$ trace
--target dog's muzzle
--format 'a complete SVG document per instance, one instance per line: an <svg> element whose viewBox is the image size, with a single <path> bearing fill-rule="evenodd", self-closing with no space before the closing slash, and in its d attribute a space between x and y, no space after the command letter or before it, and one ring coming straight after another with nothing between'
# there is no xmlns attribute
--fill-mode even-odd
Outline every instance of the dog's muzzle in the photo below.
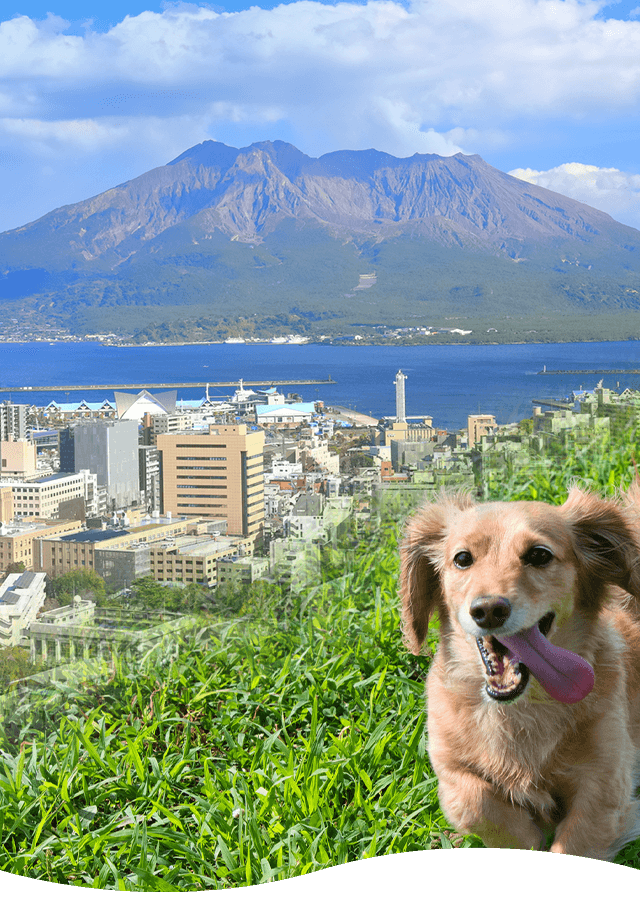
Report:
<svg viewBox="0 0 640 900"><path fill-rule="evenodd" d="M476 639L477 646L485 669L486 693L493 699L501 702L514 700L522 694L527 686L530 675L528 667L523 663L517 660L508 648L503 645L495 636L484 636ZM547 635L555 617L553 612L549 612L539 621L538 626L543 635Z"/></svg>

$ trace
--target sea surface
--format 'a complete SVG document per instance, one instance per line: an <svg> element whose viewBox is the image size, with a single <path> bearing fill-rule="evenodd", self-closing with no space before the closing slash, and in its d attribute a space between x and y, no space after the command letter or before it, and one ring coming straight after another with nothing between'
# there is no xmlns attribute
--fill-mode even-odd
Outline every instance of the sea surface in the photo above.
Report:
<svg viewBox="0 0 640 900"><path fill-rule="evenodd" d="M619 342L498 345L357 346L238 344L132 347L105 346L99 343L0 343L0 387L62 385L141 384L180 382L259 380L279 384L281 380L334 379L335 384L282 387L284 392L297 392L306 401L322 400L329 405L343 405L377 417L395 414L395 375L400 369L405 375L406 416L431 415L436 427L455 429L465 426L468 413L494 414L500 425L531 416L533 399L566 397L573 390L594 388L600 378L610 388L640 387L640 375L538 375L542 369L640 368L640 341ZM0 392L0 399L44 405L50 401L113 400L113 390L99 389L76 392ZM204 388L177 391L179 400L204 397ZM209 388L211 398L229 397L234 388Z"/></svg>

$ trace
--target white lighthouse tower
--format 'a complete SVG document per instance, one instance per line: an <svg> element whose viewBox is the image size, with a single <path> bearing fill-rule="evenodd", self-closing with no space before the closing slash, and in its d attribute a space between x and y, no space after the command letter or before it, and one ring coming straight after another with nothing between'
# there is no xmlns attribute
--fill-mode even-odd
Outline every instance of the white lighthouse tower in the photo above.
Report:
<svg viewBox="0 0 640 900"><path fill-rule="evenodd" d="M396 388L396 422L406 422L405 397L405 384L406 376L399 369L394 383Z"/></svg>

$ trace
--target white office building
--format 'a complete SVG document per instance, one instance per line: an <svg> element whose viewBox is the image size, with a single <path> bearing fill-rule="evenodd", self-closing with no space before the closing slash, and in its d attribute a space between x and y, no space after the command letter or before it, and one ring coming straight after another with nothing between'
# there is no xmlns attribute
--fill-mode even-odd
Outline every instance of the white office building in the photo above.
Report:
<svg viewBox="0 0 640 900"><path fill-rule="evenodd" d="M35 481L5 481L5 485L12 488L14 516L21 519L39 519L82 518L82 513L72 505L65 511L65 501L82 500L84 503L84 513L88 516L98 515L98 498L97 475L87 470L82 470L76 474L46 476Z"/></svg>
<svg viewBox="0 0 640 900"><path fill-rule="evenodd" d="M46 574L26 571L25 572L10 574L0 586L0 647L18 646L21 642L23 630L27 628L35 620L38 613L45 603L45 592Z"/></svg>

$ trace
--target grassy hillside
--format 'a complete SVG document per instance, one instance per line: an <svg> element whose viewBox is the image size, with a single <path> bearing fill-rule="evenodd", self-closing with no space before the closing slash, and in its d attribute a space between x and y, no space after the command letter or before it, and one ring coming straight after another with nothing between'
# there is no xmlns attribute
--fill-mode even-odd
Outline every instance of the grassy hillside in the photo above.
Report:
<svg viewBox="0 0 640 900"><path fill-rule="evenodd" d="M397 538L405 512L401 506L383 508L364 534L353 535L326 566L325 580L300 597L264 592L260 604L245 604L239 615L204 628L180 645L161 646L135 668L115 659L108 680L97 685L59 685L6 703L0 733L0 820L3 834L0 868L17 874L68 884L125 890L194 890L258 884L369 856L452 846L480 847L479 840L450 832L437 803L437 784L425 752L423 683L438 631L429 632L429 653L415 659L402 647L397 606ZM572 478L608 493L634 476L635 441L622 446L579 451L554 469L532 468L490 488L492 496L538 498L561 502ZM617 857L618 863L640 869L640 840Z"/></svg>

